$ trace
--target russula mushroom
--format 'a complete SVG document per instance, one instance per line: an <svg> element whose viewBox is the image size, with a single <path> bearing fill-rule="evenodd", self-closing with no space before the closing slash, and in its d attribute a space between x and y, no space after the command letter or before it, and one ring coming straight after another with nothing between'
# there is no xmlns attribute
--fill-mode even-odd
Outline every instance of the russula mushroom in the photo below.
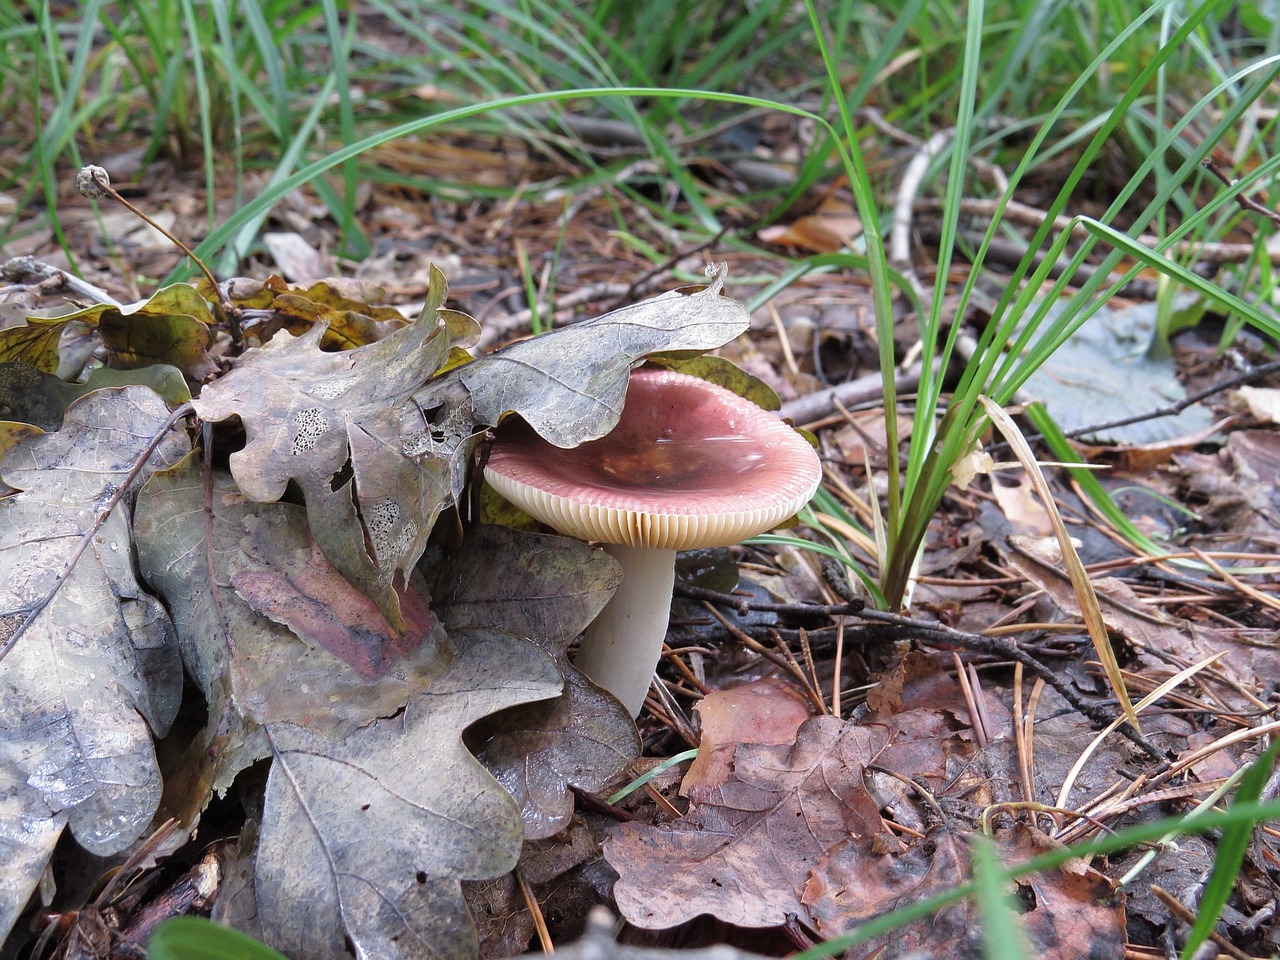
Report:
<svg viewBox="0 0 1280 960"><path fill-rule="evenodd" d="M638 716L659 658L668 626L677 550L730 545L769 529L796 513L811 498L821 479L820 461L810 444L776 416L728 390L689 375L646 368L632 372L620 421L609 434L571 449L561 449L540 438L521 418L511 417L497 429L484 478L504 498L563 534L601 543L622 565L623 581L614 596L586 632L574 664L614 696L634 715Z"/></svg>

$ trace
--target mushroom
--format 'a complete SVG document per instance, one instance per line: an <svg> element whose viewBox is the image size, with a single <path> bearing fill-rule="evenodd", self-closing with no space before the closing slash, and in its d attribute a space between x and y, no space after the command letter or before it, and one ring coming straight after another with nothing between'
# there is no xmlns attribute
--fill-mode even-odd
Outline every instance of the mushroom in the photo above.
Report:
<svg viewBox="0 0 1280 960"><path fill-rule="evenodd" d="M499 426L485 469L485 479L502 497L563 534L600 542L622 564L622 585L585 633L574 665L638 716L660 656L669 620L677 550L730 545L769 529L796 513L811 498L821 479L820 461L810 443L776 416L724 388L690 376L665 370L643 369L632 372L618 425L604 437L567 450L550 444L516 416Z"/></svg>

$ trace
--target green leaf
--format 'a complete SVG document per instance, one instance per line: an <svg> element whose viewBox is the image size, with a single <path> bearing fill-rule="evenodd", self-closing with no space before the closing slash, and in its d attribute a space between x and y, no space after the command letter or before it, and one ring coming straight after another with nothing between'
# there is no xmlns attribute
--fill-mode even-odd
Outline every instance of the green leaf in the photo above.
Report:
<svg viewBox="0 0 1280 960"><path fill-rule="evenodd" d="M166 920L156 928L147 944L147 960L287 960L283 955L240 931L195 916L182 916Z"/></svg>

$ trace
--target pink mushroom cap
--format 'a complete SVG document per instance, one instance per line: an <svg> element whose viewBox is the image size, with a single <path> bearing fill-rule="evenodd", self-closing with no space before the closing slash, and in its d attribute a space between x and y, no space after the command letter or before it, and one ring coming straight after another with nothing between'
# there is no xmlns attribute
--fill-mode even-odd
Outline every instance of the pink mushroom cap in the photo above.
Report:
<svg viewBox="0 0 1280 960"><path fill-rule="evenodd" d="M610 544L676 550L729 545L772 528L806 505L821 481L821 466L815 451L802 436L771 413L724 388L690 376L666 370L644 369L632 372L620 421L606 436L567 450L549 444L517 417L502 424L485 469L486 480L502 496L563 534Z"/></svg>

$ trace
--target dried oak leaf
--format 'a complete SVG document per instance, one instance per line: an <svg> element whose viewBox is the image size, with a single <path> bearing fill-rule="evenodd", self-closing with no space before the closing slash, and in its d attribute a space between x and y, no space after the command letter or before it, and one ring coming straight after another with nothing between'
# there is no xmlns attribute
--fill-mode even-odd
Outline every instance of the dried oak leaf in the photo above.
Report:
<svg viewBox="0 0 1280 960"><path fill-rule="evenodd" d="M143 367L155 364L169 364L179 369L190 381L201 382L215 374L218 368L206 352L211 340L211 328L216 322L208 302L192 285L181 283L161 288L145 301L127 305L98 304L54 318L29 318L26 327L0 331L0 360L27 361L46 373L57 368L57 340L66 324L76 320L96 329L108 351L109 365L117 369Z"/></svg>
<svg viewBox="0 0 1280 960"><path fill-rule="evenodd" d="M259 504L245 497L229 475L217 470L212 477L210 533L207 537L203 484L199 463L187 462L154 477L140 495L137 535L140 570L173 610L185 664L210 703L211 725L218 726L216 704L232 707L237 715L256 725L291 721L336 738L401 709L410 696L425 690L448 669L449 653L440 647L444 632L433 626L405 656L384 662L374 678L324 646L255 611L230 585L239 574L272 570L263 543L273 540L280 552L308 555L310 548L304 509L290 504Z"/></svg>
<svg viewBox="0 0 1280 960"><path fill-rule="evenodd" d="M427 691L411 698L404 710L337 741L289 723L272 724L273 765L268 782L255 870L257 912L266 940L288 955L311 958L404 957L470 960L476 953L476 935L462 898L461 880L493 878L514 868L523 833L517 805L462 745L462 732L471 724L495 710L556 695L561 684L552 662L533 645L499 632L458 632L453 666Z"/></svg>
<svg viewBox="0 0 1280 960"><path fill-rule="evenodd" d="M282 328L297 337L319 322L327 325L319 345L326 350L346 350L379 340L407 324L406 318L397 308L373 304L382 297L382 290L375 285L351 278L335 277L304 284L291 285L275 274L263 280L238 278L222 285L235 306L267 313L266 323L246 330L247 337L260 343L268 340ZM196 287L207 296L210 292L208 281L200 281Z"/></svg>
<svg viewBox="0 0 1280 960"><path fill-rule="evenodd" d="M61 430L28 438L11 447L0 467L5 483L20 491L0 500L0 744L0 940L7 932L39 879L61 829L68 823L79 843L94 854L107 855L125 849L144 830L159 804L161 784L152 738L165 733L176 714L182 680L173 627L161 603L140 588L132 569L128 490L76 561L86 530L121 486L170 412L149 388L131 387L96 392L69 407ZM189 445L184 433L174 429L159 443L132 484L185 455ZM57 580L74 561L64 583Z"/></svg>
<svg viewBox="0 0 1280 960"><path fill-rule="evenodd" d="M668 928L706 912L735 925L751 927L775 926L806 913L801 897L811 872L829 850L853 836L866 840L886 834L876 803L863 784L864 769L884 746L889 736L881 727L864 727L822 715L802 724L792 745L740 744L736 749L733 777L708 793L708 800L694 806L679 820L657 827L640 823L623 824L604 846L605 857L620 875L614 891L619 911L629 921L643 928Z"/></svg>
<svg viewBox="0 0 1280 960"><path fill-rule="evenodd" d="M617 563L605 553L568 538L527 533L496 526L480 526L469 531L460 549L439 565L433 590L434 608L448 630L492 627L529 639L560 661L566 688L559 698L505 710L478 723L467 735L479 759L519 803L528 840L553 836L567 826L575 810L570 786L596 793L618 777L640 750L633 720L613 698L604 694L564 661L565 648L598 614L621 580Z"/></svg>
<svg viewBox="0 0 1280 960"><path fill-rule="evenodd" d="M298 338L282 333L263 347L247 350L227 376L207 387L193 405L203 420L219 421L237 415L245 426L247 445L231 457L231 471L244 494L263 503L279 500L291 479L303 489L312 533L327 558L349 581L371 599L397 631L405 628L396 593L423 551L436 515L454 496L454 464L433 452L426 426L408 401L448 356L451 347L475 334L476 323L464 315L440 309L446 294L444 276L434 270L427 305L418 321L377 342L341 353L322 353L318 346L325 329L321 322Z"/></svg>
<svg viewBox="0 0 1280 960"><path fill-rule="evenodd" d="M824 937L838 936L899 907L954 889L971 875L969 847L947 830L938 830L900 854L874 854L855 841L840 846L820 863L804 895L815 929ZM1079 860L1058 869L1026 875L1017 882L1025 910L1016 918L1033 956L1047 960L1074 960L1081 957L1112 957L1122 955L1125 942L1125 917L1122 898L1116 895L1109 879ZM924 950L931 955L978 960L986 955L981 930L982 919L974 901L961 901L858 947L863 955L904 956ZM1014 864L1044 852L1030 832L1022 828L997 840L1003 861Z"/></svg>
<svg viewBox="0 0 1280 960"><path fill-rule="evenodd" d="M0 363L0 420L15 421L35 425L46 431L58 430L66 408L77 399L99 389L135 385L148 386L173 408L191 399L190 391L180 371L170 365L160 364L134 370L116 370L106 367L95 368L83 383L70 383L25 363Z"/></svg>
<svg viewBox="0 0 1280 960"><path fill-rule="evenodd" d="M394 631L369 599L354 588L328 563L304 525L293 523L284 514L268 519L250 516L244 520L249 534L240 544L254 566L234 572L230 580L237 593L256 611L285 626L301 638L322 647L367 680L384 677L439 629L438 622L428 609L425 592L415 571L409 588L396 591L407 629L402 634Z"/></svg>
<svg viewBox="0 0 1280 960"><path fill-rule="evenodd" d="M711 285L690 290L676 290L505 348L455 370L420 392L415 399L426 412L438 408L455 383L465 386L475 424L496 425L506 413L517 412L543 437L556 446L569 449L607 434L619 420L631 368L648 355L662 351L709 350L727 343L747 329L750 317L742 304L721 294L724 278L723 269Z"/></svg>

